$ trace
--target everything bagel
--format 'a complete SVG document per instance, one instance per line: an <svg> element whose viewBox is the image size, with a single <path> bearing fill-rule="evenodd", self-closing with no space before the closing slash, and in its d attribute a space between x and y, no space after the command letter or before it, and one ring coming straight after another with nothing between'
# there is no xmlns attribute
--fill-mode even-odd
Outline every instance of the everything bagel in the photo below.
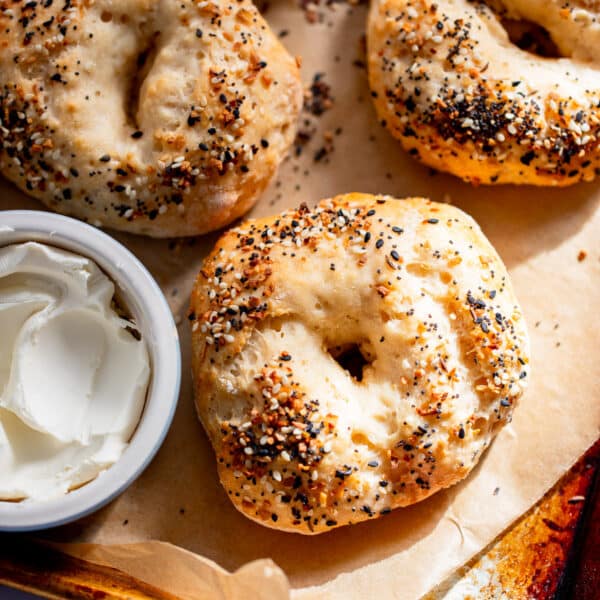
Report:
<svg viewBox="0 0 600 600"><path fill-rule="evenodd" d="M271 527L308 534L377 517L397 507L412 504L464 478L476 464L498 430L509 420L527 379L529 360L526 327L503 264L474 221L456 208L418 198L402 200L359 194L351 194L324 201L312 210L304 206L275 217L249 221L224 234L204 264L193 291L191 305L194 386L198 413L215 449L221 481L233 504L249 518Z"/></svg>
<svg viewBox="0 0 600 600"><path fill-rule="evenodd" d="M473 183L513 183L562 186L593 179L600 171L600 5L596 2L563 2L559 0L489 0L485 2L434 0L372 0L368 23L368 56L370 85L378 115L392 133L412 155L434 168L449 172ZM501 19L535 22L549 32L563 58L543 58L520 49L510 41Z"/></svg>
<svg viewBox="0 0 600 600"><path fill-rule="evenodd" d="M272 177L292 141L303 94L297 67L250 1L184 0L0 1L0 171L22 189L56 211L82 218L94 224L159 237L193 235L219 228L246 212Z"/></svg>

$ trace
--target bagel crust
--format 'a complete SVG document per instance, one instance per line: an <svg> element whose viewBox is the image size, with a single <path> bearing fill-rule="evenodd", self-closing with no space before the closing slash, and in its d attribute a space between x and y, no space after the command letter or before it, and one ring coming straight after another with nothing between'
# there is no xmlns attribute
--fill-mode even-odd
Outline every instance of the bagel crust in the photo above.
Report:
<svg viewBox="0 0 600 600"><path fill-rule="evenodd" d="M222 227L249 209L269 182L293 140L303 94L297 66L249 0L204 0L95 0L27 1L0 0L0 171L24 191L59 212L77 217L99 226L160 237L197 235Z"/></svg>
<svg viewBox="0 0 600 600"><path fill-rule="evenodd" d="M504 265L475 222L457 208L419 198L402 200L362 194L350 194L321 202L315 210L304 206L271 218L249 221L223 235L204 264L192 292L191 309L194 387L197 411L215 449L221 482L237 509L265 526L314 535L340 526L378 517L397 507L413 504L461 480L472 470L498 430L509 420L527 381L529 358L527 330ZM345 361L350 351L361 357L362 371Z"/></svg>
<svg viewBox="0 0 600 600"><path fill-rule="evenodd" d="M600 11L598 2L564 2L560 0L489 0L485 2L464 0L372 0L369 14L367 40L370 87L378 116L409 153L428 165L476 184L510 183L561 186L594 179L600 172ZM543 58L520 49L511 42L501 22L502 18L535 22L549 31L563 58Z"/></svg>

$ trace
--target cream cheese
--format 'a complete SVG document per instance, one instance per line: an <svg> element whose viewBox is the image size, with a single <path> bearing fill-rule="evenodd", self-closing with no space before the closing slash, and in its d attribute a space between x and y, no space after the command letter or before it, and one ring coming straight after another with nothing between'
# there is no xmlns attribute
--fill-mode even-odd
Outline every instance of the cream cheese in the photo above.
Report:
<svg viewBox="0 0 600 600"><path fill-rule="evenodd" d="M146 345L127 320L119 316L113 307L114 284L92 261L76 254L37 243L31 242L0 248L0 500L46 499L58 496L89 481L120 458L141 416L150 375L150 364Z"/></svg>

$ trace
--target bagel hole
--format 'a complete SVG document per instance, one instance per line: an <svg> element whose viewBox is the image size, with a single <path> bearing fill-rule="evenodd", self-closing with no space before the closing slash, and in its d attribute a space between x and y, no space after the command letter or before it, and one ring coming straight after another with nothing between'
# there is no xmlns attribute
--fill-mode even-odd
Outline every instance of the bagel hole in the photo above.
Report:
<svg viewBox="0 0 600 600"><path fill-rule="evenodd" d="M508 34L510 41L522 50L540 57L547 58L561 58L562 54L554 42L548 30L536 23L525 20L519 20L507 18L502 18L501 22Z"/></svg>
<svg viewBox="0 0 600 600"><path fill-rule="evenodd" d="M139 108L140 92L144 82L153 65L157 51L157 39L160 33L156 31L149 39L149 43L137 56L132 78L129 82L128 94L126 94L126 104L125 111L129 125L136 130L140 129L137 117Z"/></svg>
<svg viewBox="0 0 600 600"><path fill-rule="evenodd" d="M340 366L343 369L348 372L355 381L362 382L365 368L372 363L362 352L358 343L339 345L329 348L328 352Z"/></svg>
<svg viewBox="0 0 600 600"><path fill-rule="evenodd" d="M264 14L266 13L270 6L270 0L254 0L254 4L260 13Z"/></svg>

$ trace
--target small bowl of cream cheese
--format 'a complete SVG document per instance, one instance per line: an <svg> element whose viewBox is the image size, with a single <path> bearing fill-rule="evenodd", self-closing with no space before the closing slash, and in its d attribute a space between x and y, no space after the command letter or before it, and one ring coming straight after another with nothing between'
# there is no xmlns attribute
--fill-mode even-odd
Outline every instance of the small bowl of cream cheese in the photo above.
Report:
<svg viewBox="0 0 600 600"><path fill-rule="evenodd" d="M0 531L21 531L46 528L72 521L100 508L125 489L143 471L161 445L173 417L179 393L181 367L179 341L173 317L163 293L141 262L117 241L101 231L74 219L39 211L1 211L0 224Z"/></svg>

